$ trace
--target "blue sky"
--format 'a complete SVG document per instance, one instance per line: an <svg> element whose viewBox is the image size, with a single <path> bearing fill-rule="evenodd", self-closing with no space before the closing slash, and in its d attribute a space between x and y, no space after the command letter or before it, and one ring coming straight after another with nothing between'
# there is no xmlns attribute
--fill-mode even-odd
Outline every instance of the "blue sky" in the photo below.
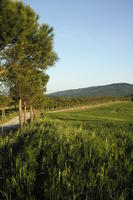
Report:
<svg viewBox="0 0 133 200"><path fill-rule="evenodd" d="M54 48L60 59L56 65L48 70L48 74L51 76L47 88L47 93L74 88L80 88L98 85L103 85L112 83L123 82L133 83L133 0L23 0L27 3L40 15L40 23L47 23L54 27L55 39L54 44Z"/></svg>

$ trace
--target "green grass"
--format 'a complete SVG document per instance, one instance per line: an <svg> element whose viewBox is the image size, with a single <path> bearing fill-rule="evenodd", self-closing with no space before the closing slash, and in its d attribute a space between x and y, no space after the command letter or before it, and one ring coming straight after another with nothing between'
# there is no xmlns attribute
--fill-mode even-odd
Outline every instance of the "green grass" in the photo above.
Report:
<svg viewBox="0 0 133 200"><path fill-rule="evenodd" d="M94 107L87 110L76 111L70 112L50 113L47 114L47 117L51 119L57 119L65 121L74 121L85 122L90 120L94 120L94 121L98 120L98 121L123 122L133 122L133 102L130 102L126 103L118 103L110 105L105 105L98 108L94 106Z"/></svg>
<svg viewBox="0 0 133 200"><path fill-rule="evenodd" d="M133 199L133 181L132 177L133 169L133 134L132 111L132 104L129 103L125 104L119 104L93 109L87 111L59 113L49 113L45 119L41 119L17 132L6 136L0 136L0 199L13 200L21 200L25 199L30 200L98 200L128 200ZM107 111L112 111L116 109L118 113L114 113L110 114L111 120L105 118L108 116ZM101 117L100 121L95 119L98 112ZM90 111L93 116L93 120L89 118ZM127 112L127 116L123 117L121 114ZM119 118L120 115L120 120L116 120L115 118Z"/></svg>

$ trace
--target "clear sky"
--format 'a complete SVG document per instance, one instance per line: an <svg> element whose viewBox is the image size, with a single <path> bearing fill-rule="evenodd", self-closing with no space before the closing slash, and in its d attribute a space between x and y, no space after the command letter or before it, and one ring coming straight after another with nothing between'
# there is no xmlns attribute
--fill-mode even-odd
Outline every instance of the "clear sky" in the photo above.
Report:
<svg viewBox="0 0 133 200"><path fill-rule="evenodd" d="M50 76L50 79L47 88L48 93L67 89L88 87L90 86L101 85L120 82L124 82L133 83L133 0L23 0L27 3L40 15L40 23L47 23L54 27L55 38L54 47L55 51L57 52L60 59L57 65L47 71Z"/></svg>

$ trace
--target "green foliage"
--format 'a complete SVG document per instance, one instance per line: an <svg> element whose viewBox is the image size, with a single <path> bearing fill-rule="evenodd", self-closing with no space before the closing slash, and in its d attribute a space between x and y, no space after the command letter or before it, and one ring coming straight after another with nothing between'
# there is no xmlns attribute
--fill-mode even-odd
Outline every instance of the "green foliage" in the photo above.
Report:
<svg viewBox="0 0 133 200"><path fill-rule="evenodd" d="M18 75L20 74L16 74L16 78L14 80L13 78L13 83L15 83L10 89L10 94L17 102L20 96L24 103L25 101L27 105L33 105L34 108L43 107L44 105L44 93L46 90L46 85L48 81L49 78L48 75L45 74L40 71L33 69L35 70L29 70L27 74L27 70L23 71L22 72L20 76ZM15 76L10 75L8 75L13 77Z"/></svg>
<svg viewBox="0 0 133 200"><path fill-rule="evenodd" d="M38 28L38 15L28 6L27 6L21 2L14 1L14 2L10 0L1 0L0 3L0 50L2 50L6 47L10 45L11 46L16 44L21 41L26 37L29 37L34 30Z"/></svg>
<svg viewBox="0 0 133 200"><path fill-rule="evenodd" d="M39 107L42 103L44 98L44 94L46 90L46 86L48 79L48 75L46 75L46 70L49 66L53 66L58 59L58 55L54 52L53 47L54 33L53 28L46 24L39 25L39 18L32 8L21 2L15 2L7 0L2 0L0 3L0 26L2 29L0 32L0 74L2 74L1 79L2 84L7 87L11 96L17 101L20 99L26 103L30 104L34 107Z"/></svg>
<svg viewBox="0 0 133 200"><path fill-rule="evenodd" d="M33 105L33 108L43 108L44 106L44 102L45 96L44 94L46 90L46 85L49 79L49 76L45 74L40 71L37 71L35 70L30 73L29 74L28 78L26 82L26 84L24 84L24 91L23 100L29 105Z"/></svg>
<svg viewBox="0 0 133 200"><path fill-rule="evenodd" d="M0 95L0 108L5 107L11 106L13 102L13 101L10 97L6 96Z"/></svg>
<svg viewBox="0 0 133 200"><path fill-rule="evenodd" d="M47 96L47 98L45 100L45 105L44 109L46 110L53 109L67 108L83 106L88 105L86 106L92 105L105 103L112 102L120 102L118 101L122 102L131 101L132 99L132 97L131 96L127 97L84 97L80 98L76 97L75 98L69 97L51 97Z"/></svg>
<svg viewBox="0 0 133 200"><path fill-rule="evenodd" d="M98 121L86 123L86 121L78 121L78 125L74 124L72 119L66 121L51 119L46 120L42 119L14 134L11 134L7 136L0 136L0 158L1 166L0 171L1 177L0 181L2 186L0 191L1 199L30 199L34 200L47 199L74 199L79 200L83 199L98 200L117 199L115 200L126 199L124 200L132 199L133 195L133 182L132 178L133 164L133 123L121 123Z"/></svg>
<svg viewBox="0 0 133 200"><path fill-rule="evenodd" d="M11 119L17 116L18 116L18 111L17 113L16 109L10 108L5 110L5 114L2 118L2 110L0 110L0 123L4 123L9 121ZM0 132L1 134L1 130L0 128Z"/></svg>

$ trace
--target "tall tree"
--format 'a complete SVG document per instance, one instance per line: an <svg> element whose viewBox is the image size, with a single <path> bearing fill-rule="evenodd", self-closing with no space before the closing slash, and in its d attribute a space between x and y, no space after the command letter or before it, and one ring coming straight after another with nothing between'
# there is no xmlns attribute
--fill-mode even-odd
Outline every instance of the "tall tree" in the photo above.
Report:
<svg viewBox="0 0 133 200"><path fill-rule="evenodd" d="M15 50L16 52L18 48L21 48L21 44L29 39L38 28L39 25L38 22L39 17L38 16L30 7L21 2L14 2L10 0L0 0L0 75L7 72L13 68L17 66L15 64L19 62L20 54L15 55ZM21 108L21 99L19 104ZM9 56L9 51L11 56ZM21 114L21 110L20 108L20 112ZM21 119L21 115L20 113L20 117Z"/></svg>
<svg viewBox="0 0 133 200"><path fill-rule="evenodd" d="M34 13L32 9L26 6L22 3L14 3L14 8L16 15L17 21L17 25L18 26L14 25L16 28L12 34L7 33L4 41L4 31L1 35L1 39L3 36L3 41L0 45L1 72L1 73L6 72L2 77L2 81L7 83L11 91L14 87L16 94L19 100L19 118L20 124L22 127L22 100L24 95L24 91L23 89L26 84L27 86L27 75L34 72L43 73L45 74L45 70L50 66L54 65L58 58L56 53L53 50L53 38L54 40L53 28L45 24L40 26L38 22L38 15ZM5 22L1 15L1 22L3 20L5 25L4 28L9 25L9 31L10 29L10 23L7 18ZM1 5L2 5L1 10L11 10L6 8L3 0ZM10 9L11 2L6 0ZM31 89L29 86L29 92ZM7 37L9 34L9 38Z"/></svg>
<svg viewBox="0 0 133 200"><path fill-rule="evenodd" d="M33 120L33 109L40 108L44 106L45 93L46 89L46 85L48 81L49 78L48 75L47 75L41 71L35 69L31 71L29 71L25 76L25 81L22 88L23 94L22 98L24 106L24 119L27 119L26 118L26 108L27 106L30 107L30 118L32 122ZM23 121L27 122L25 120Z"/></svg>

